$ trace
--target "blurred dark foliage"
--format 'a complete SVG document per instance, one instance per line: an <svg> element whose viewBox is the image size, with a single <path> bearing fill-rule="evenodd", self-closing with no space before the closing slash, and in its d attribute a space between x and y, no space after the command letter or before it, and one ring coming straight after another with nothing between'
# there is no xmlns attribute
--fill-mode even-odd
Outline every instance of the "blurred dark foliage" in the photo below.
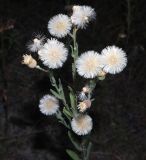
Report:
<svg viewBox="0 0 146 160"><path fill-rule="evenodd" d="M49 92L50 84L46 74L36 70L29 69L21 64L22 54L27 52L25 44L30 40L32 34L40 32L50 36L47 30L47 23L51 16L60 13L66 13L70 5L77 4L91 5L97 11L97 20L93 23L85 30L81 30L78 34L79 48L81 52L91 49L96 50L100 52L105 46L114 44L124 49L128 55L128 66L122 73L114 76L108 75L106 80L97 84L94 95L96 100L90 112L94 120L94 128L92 138L94 146L91 160L146 160L146 85L145 81L146 77L146 0L82 0L78 1L64 0L0 0L0 160L58 160L69 159L65 153L65 148L72 147L68 141L66 131L57 121L54 117L46 117L39 112L38 105L39 99L45 94ZM60 70L63 76L70 84L70 68L68 68L69 62ZM80 90L83 84L82 83L78 90Z"/></svg>

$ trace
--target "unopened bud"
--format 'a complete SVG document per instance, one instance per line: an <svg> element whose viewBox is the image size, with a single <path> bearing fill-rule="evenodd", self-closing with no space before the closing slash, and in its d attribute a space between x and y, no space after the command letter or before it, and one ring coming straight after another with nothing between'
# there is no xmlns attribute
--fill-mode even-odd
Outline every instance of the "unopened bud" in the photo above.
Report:
<svg viewBox="0 0 146 160"><path fill-rule="evenodd" d="M102 70L98 73L99 78L100 77L102 77L106 76L107 73Z"/></svg>
<svg viewBox="0 0 146 160"><path fill-rule="evenodd" d="M76 10L80 8L78 5L74 5L73 8L73 10Z"/></svg>
<svg viewBox="0 0 146 160"><path fill-rule="evenodd" d="M39 43L40 41L40 40L36 38L32 40L35 42L33 43Z"/></svg>
<svg viewBox="0 0 146 160"><path fill-rule="evenodd" d="M84 112L86 110L91 107L91 101L89 100L84 100L84 101L79 103L78 108L80 111L80 112Z"/></svg>
<svg viewBox="0 0 146 160"><path fill-rule="evenodd" d="M89 20L89 19L86 15L84 18L87 23Z"/></svg>
<svg viewBox="0 0 146 160"><path fill-rule="evenodd" d="M23 56L22 64L24 64L28 66L30 68L36 68L37 64L36 60L30 55L26 55L28 54L24 55Z"/></svg>
<svg viewBox="0 0 146 160"><path fill-rule="evenodd" d="M82 88L82 91L85 93L89 93L90 92L90 88L87 86L86 86Z"/></svg>

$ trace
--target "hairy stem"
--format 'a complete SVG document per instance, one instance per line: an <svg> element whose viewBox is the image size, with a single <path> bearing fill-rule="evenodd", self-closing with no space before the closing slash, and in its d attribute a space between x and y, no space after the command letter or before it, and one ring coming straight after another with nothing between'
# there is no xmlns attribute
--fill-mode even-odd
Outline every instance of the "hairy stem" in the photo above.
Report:
<svg viewBox="0 0 146 160"><path fill-rule="evenodd" d="M72 70L73 81L75 81L76 77L76 69L75 62L78 56L78 45L76 40L77 34L77 29L78 28L74 27L72 36L71 36L73 40L72 54L73 59Z"/></svg>

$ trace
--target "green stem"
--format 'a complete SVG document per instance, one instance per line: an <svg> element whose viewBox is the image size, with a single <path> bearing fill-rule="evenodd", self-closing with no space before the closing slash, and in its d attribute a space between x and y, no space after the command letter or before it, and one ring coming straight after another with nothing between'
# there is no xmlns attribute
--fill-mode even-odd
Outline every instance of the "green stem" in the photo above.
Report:
<svg viewBox="0 0 146 160"><path fill-rule="evenodd" d="M85 160L86 160L86 148L84 144L82 146L82 159Z"/></svg>
<svg viewBox="0 0 146 160"><path fill-rule="evenodd" d="M66 122L62 115L61 111L59 109L56 114L56 116L60 123L62 123L66 128L70 129L70 127Z"/></svg>
<svg viewBox="0 0 146 160"><path fill-rule="evenodd" d="M44 72L49 72L49 70L46 70L42 68L41 68L38 64L35 68L40 70Z"/></svg>
<svg viewBox="0 0 146 160"><path fill-rule="evenodd" d="M92 143L90 141L87 148L87 154L86 158L87 156L86 160L89 160L92 147Z"/></svg>
<svg viewBox="0 0 146 160"><path fill-rule="evenodd" d="M71 36L73 40L73 44L72 53L73 51L72 55L74 62L73 60L72 69L73 81L75 81L76 77L76 69L75 62L78 56L78 46L76 38L77 38L77 29L78 28L74 27L72 36Z"/></svg>

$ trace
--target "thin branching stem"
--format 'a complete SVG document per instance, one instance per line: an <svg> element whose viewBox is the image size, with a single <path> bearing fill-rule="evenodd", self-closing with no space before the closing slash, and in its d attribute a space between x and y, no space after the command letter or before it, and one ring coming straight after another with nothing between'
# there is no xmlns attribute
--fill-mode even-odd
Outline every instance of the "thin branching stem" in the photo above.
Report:
<svg viewBox="0 0 146 160"><path fill-rule="evenodd" d="M73 81L75 81L76 77L76 68L75 63L78 56L78 46L76 38L77 38L77 30L78 30L75 26L73 29L73 34L71 34L71 36L73 40L72 54L73 60L72 69Z"/></svg>

